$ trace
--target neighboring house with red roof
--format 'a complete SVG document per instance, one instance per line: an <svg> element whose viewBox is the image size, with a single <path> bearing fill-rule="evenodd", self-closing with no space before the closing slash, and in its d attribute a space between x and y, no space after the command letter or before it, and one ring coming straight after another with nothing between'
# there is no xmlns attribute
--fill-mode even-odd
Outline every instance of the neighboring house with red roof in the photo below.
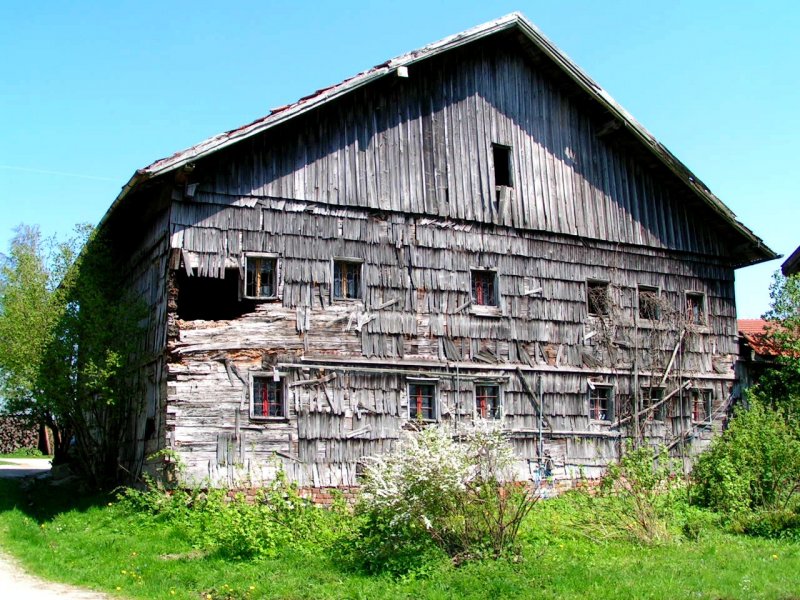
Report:
<svg viewBox="0 0 800 600"><path fill-rule="evenodd" d="M780 352L767 337L766 333L770 323L763 319L738 319L739 341L739 360L736 367L737 383L737 396L741 397L741 392L755 384L765 371L776 366L776 360Z"/></svg>

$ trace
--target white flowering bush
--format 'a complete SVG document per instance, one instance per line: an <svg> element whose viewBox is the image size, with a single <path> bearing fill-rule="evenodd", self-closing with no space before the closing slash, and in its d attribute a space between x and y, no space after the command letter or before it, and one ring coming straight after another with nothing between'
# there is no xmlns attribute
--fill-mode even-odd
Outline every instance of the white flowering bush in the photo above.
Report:
<svg viewBox="0 0 800 600"><path fill-rule="evenodd" d="M388 566L392 571L404 565L385 564L404 560L412 564L420 554L428 553L435 546L457 561L486 556L497 557L513 550L520 524L538 498L528 487L515 480L513 469L513 451L500 426L493 421L479 420L456 431L451 427L440 425L429 427L420 432L405 433L394 452L371 459L366 469L360 511L366 522L360 533L361 561L370 570L379 570Z"/></svg>

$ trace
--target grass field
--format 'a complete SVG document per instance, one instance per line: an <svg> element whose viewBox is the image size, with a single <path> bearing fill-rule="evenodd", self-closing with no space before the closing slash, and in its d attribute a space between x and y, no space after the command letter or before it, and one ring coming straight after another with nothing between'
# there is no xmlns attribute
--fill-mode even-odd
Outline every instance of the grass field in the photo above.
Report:
<svg viewBox="0 0 800 600"><path fill-rule="evenodd" d="M713 527L703 531L698 540L647 547L626 542L594 540L558 525L558 499L537 505L523 533L521 556L516 560L473 562L456 568L445 561L432 565L424 577L398 579L349 572L328 553L287 553L276 558L250 561L226 560L193 548L185 531L157 517L143 518L109 496L82 497L72 492L23 492L16 481L0 479L0 544L30 571L46 578L101 590L120 597L139 598L231 599L250 598L613 598L800 599L800 544L731 535Z"/></svg>

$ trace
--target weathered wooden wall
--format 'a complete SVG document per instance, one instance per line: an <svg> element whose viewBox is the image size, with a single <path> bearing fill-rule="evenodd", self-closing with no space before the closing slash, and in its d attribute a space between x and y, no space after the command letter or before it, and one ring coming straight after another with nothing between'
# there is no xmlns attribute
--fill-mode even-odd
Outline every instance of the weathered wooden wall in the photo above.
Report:
<svg viewBox="0 0 800 600"><path fill-rule="evenodd" d="M148 314L137 355L133 359L136 367L131 384L139 401L132 409L130 422L121 445L123 451L119 462L133 479L139 476L148 456L165 447L167 443L166 419L166 359L164 351L167 341L167 282L169 247L169 211L163 210L147 218L141 225L141 234L127 251L129 257L125 266L130 283L130 288L135 297L144 302ZM115 242L124 246L123 234Z"/></svg>
<svg viewBox="0 0 800 600"><path fill-rule="evenodd" d="M616 455L633 422L614 422L631 414L635 386L663 381L668 392L685 385L714 389L714 410L724 413L736 340L733 276L725 243L674 187L660 178L641 158L612 143L575 101L517 52L487 44L476 51L452 53L411 68L409 79L388 78L196 164L186 180L166 183L173 198L168 218L170 259L167 269L167 242L154 242L139 274L138 289L151 292L155 323L149 348L157 349L169 324L166 384L157 358L143 382L166 407L156 438L181 453L191 479L232 483L270 479L279 463L298 482L309 485L352 485L362 457L391 448L408 422L407 380L415 375L437 379L443 420L456 422L474 417L474 382L485 377L503 382L505 425L514 439L522 472L548 452L560 475L595 474ZM229 305L232 299L202 292L202 282L239 276L246 253L269 252L279 257L281 300L242 305L239 317L214 316L215 303ZM276 369L287 384L289 415L281 421L259 422L249 419L249 383L252 373ZM711 424L698 428L676 397L664 422L649 420L641 425L649 441L696 447L711 434ZM331 302L332 258L363 259L363 300ZM501 305L486 315L470 306L470 269L485 267L496 271ZM492 171L492 143L511 146L514 186L498 204ZM589 381L615 385L616 417L606 423L589 418ZM636 317L636 285L659 287L666 317L658 324L640 324ZM179 320L179 288L189 278L204 300L208 319ZM587 279L608 281L612 308L603 319L587 314ZM708 324L685 322L685 291L705 293ZM300 381L336 374L321 386ZM536 405L542 402L544 418L542 437Z"/></svg>
<svg viewBox="0 0 800 600"><path fill-rule="evenodd" d="M356 206L499 224L610 241L718 255L726 253L724 245L679 193L655 179L646 165L612 144L601 134L605 123L596 123L554 82L534 69L517 48L488 47L456 53L412 67L409 79L390 78L351 93L342 101L303 116L224 153L211 172L197 174L201 190L236 196L252 195L311 200L341 206ZM510 145L514 186L509 200L501 208L496 207L491 144Z"/></svg>
<svg viewBox="0 0 800 600"><path fill-rule="evenodd" d="M281 301L259 303L254 311L237 319L179 322L179 337L171 344L169 426L175 428L174 438L195 476L220 480L231 477L263 479L267 455L279 450L293 476L306 484L350 485L360 457L390 446L406 420L405 375L369 374L376 365L439 378L444 415L473 415L472 386L476 377L503 377L505 421L523 459L538 460L536 409L514 369L521 365L531 380L541 373L545 416L549 424L547 448L565 474L600 467L619 451L620 436L630 431L589 419L587 378L615 384L620 415L628 408L623 400L632 394L633 337L638 331L638 346L659 352L649 354L654 365L640 364L643 383L652 371L659 378L685 324L666 321L658 326L634 328L636 284L661 287L663 304L681 312L686 289L707 293L709 322L687 334L672 376L714 388L718 408L726 399L736 335L732 271L714 261L653 249L630 247L500 227L393 214L377 216L363 210L265 198L216 205L226 197L199 194L192 200L174 204L172 212L172 245L180 248L195 277L214 278L249 251L279 254L283 276ZM247 389L242 379L229 377L223 361L228 360L248 382L248 371L279 363L323 367L340 375L330 387L335 409L315 389L316 400L293 390L290 419L284 423L249 423ZM331 258L337 255L364 259L365 301L330 302ZM500 297L500 316L474 315L466 305L470 294L470 266L496 268ZM219 460L218 435L232 429L237 409L246 435L240 468ZM587 315L586 279L609 280L613 308L604 320ZM671 441L681 428L688 431L693 425L675 411L671 421L646 425L653 440ZM349 436L367 425L373 414L356 418L357 407L377 405L381 422L368 433ZM466 388L459 394L450 388L457 368ZM444 346L450 341L461 357L448 356ZM280 367L295 378L299 367ZM337 393L348 396L338 404Z"/></svg>

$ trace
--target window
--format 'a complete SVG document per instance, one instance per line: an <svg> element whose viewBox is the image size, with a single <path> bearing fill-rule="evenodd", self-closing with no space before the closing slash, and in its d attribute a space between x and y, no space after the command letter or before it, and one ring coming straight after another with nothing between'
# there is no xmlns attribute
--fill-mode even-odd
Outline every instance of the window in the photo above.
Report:
<svg viewBox="0 0 800 600"><path fill-rule="evenodd" d="M285 418L287 414L283 382L281 379L275 380L274 376L271 375L267 376L254 376L252 380L251 417L255 419L281 418Z"/></svg>
<svg viewBox="0 0 800 600"><path fill-rule="evenodd" d="M268 256L245 256L245 297L250 298L268 299L277 298L278 295L277 258Z"/></svg>
<svg viewBox="0 0 800 600"><path fill-rule="evenodd" d="M436 387L434 383L413 382L408 384L409 404L409 418L427 421L435 421L437 417L436 404Z"/></svg>
<svg viewBox="0 0 800 600"><path fill-rule="evenodd" d="M501 417L500 387L496 384L480 383L475 385L476 412L481 418L492 419L497 419Z"/></svg>
<svg viewBox="0 0 800 600"><path fill-rule="evenodd" d="M590 315L599 316L604 316L608 315L609 308L608 287L608 282L589 280L587 282L587 301L588 311Z"/></svg>
<svg viewBox="0 0 800 600"><path fill-rule="evenodd" d="M703 293L695 292L686 292L686 317L689 322L698 325L706 325L705 295Z"/></svg>
<svg viewBox="0 0 800 600"><path fill-rule="evenodd" d="M642 410L650 409L664 398L664 387L650 387L643 390L641 411ZM652 411L649 410L645 415L648 420L664 421L666 417L666 403L660 405Z"/></svg>
<svg viewBox="0 0 800 600"><path fill-rule="evenodd" d="M493 144L492 146L495 184L496 187L502 186L509 187L513 187L511 160L511 148L508 146Z"/></svg>
<svg viewBox="0 0 800 600"><path fill-rule="evenodd" d="M362 290L361 277L362 265L361 261L336 259L333 263L333 299L339 300L350 299L360 299L362 296Z"/></svg>
<svg viewBox="0 0 800 600"><path fill-rule="evenodd" d="M589 389L589 406L590 418L594 420L599 420L608 421L612 420L614 415L613 396L613 386L593 384Z"/></svg>
<svg viewBox="0 0 800 600"><path fill-rule="evenodd" d="M649 286L639 285L637 291L637 295L638 315L640 320L649 320L654 321L660 319L659 288Z"/></svg>
<svg viewBox="0 0 800 600"><path fill-rule="evenodd" d="M483 306L498 306L498 302L496 280L496 272L489 270L477 270L473 269L471 272L471 298L473 304Z"/></svg>
<svg viewBox="0 0 800 600"><path fill-rule="evenodd" d="M713 401L713 390L709 389L691 389L689 392L692 414L692 420L696 422L711 421Z"/></svg>

